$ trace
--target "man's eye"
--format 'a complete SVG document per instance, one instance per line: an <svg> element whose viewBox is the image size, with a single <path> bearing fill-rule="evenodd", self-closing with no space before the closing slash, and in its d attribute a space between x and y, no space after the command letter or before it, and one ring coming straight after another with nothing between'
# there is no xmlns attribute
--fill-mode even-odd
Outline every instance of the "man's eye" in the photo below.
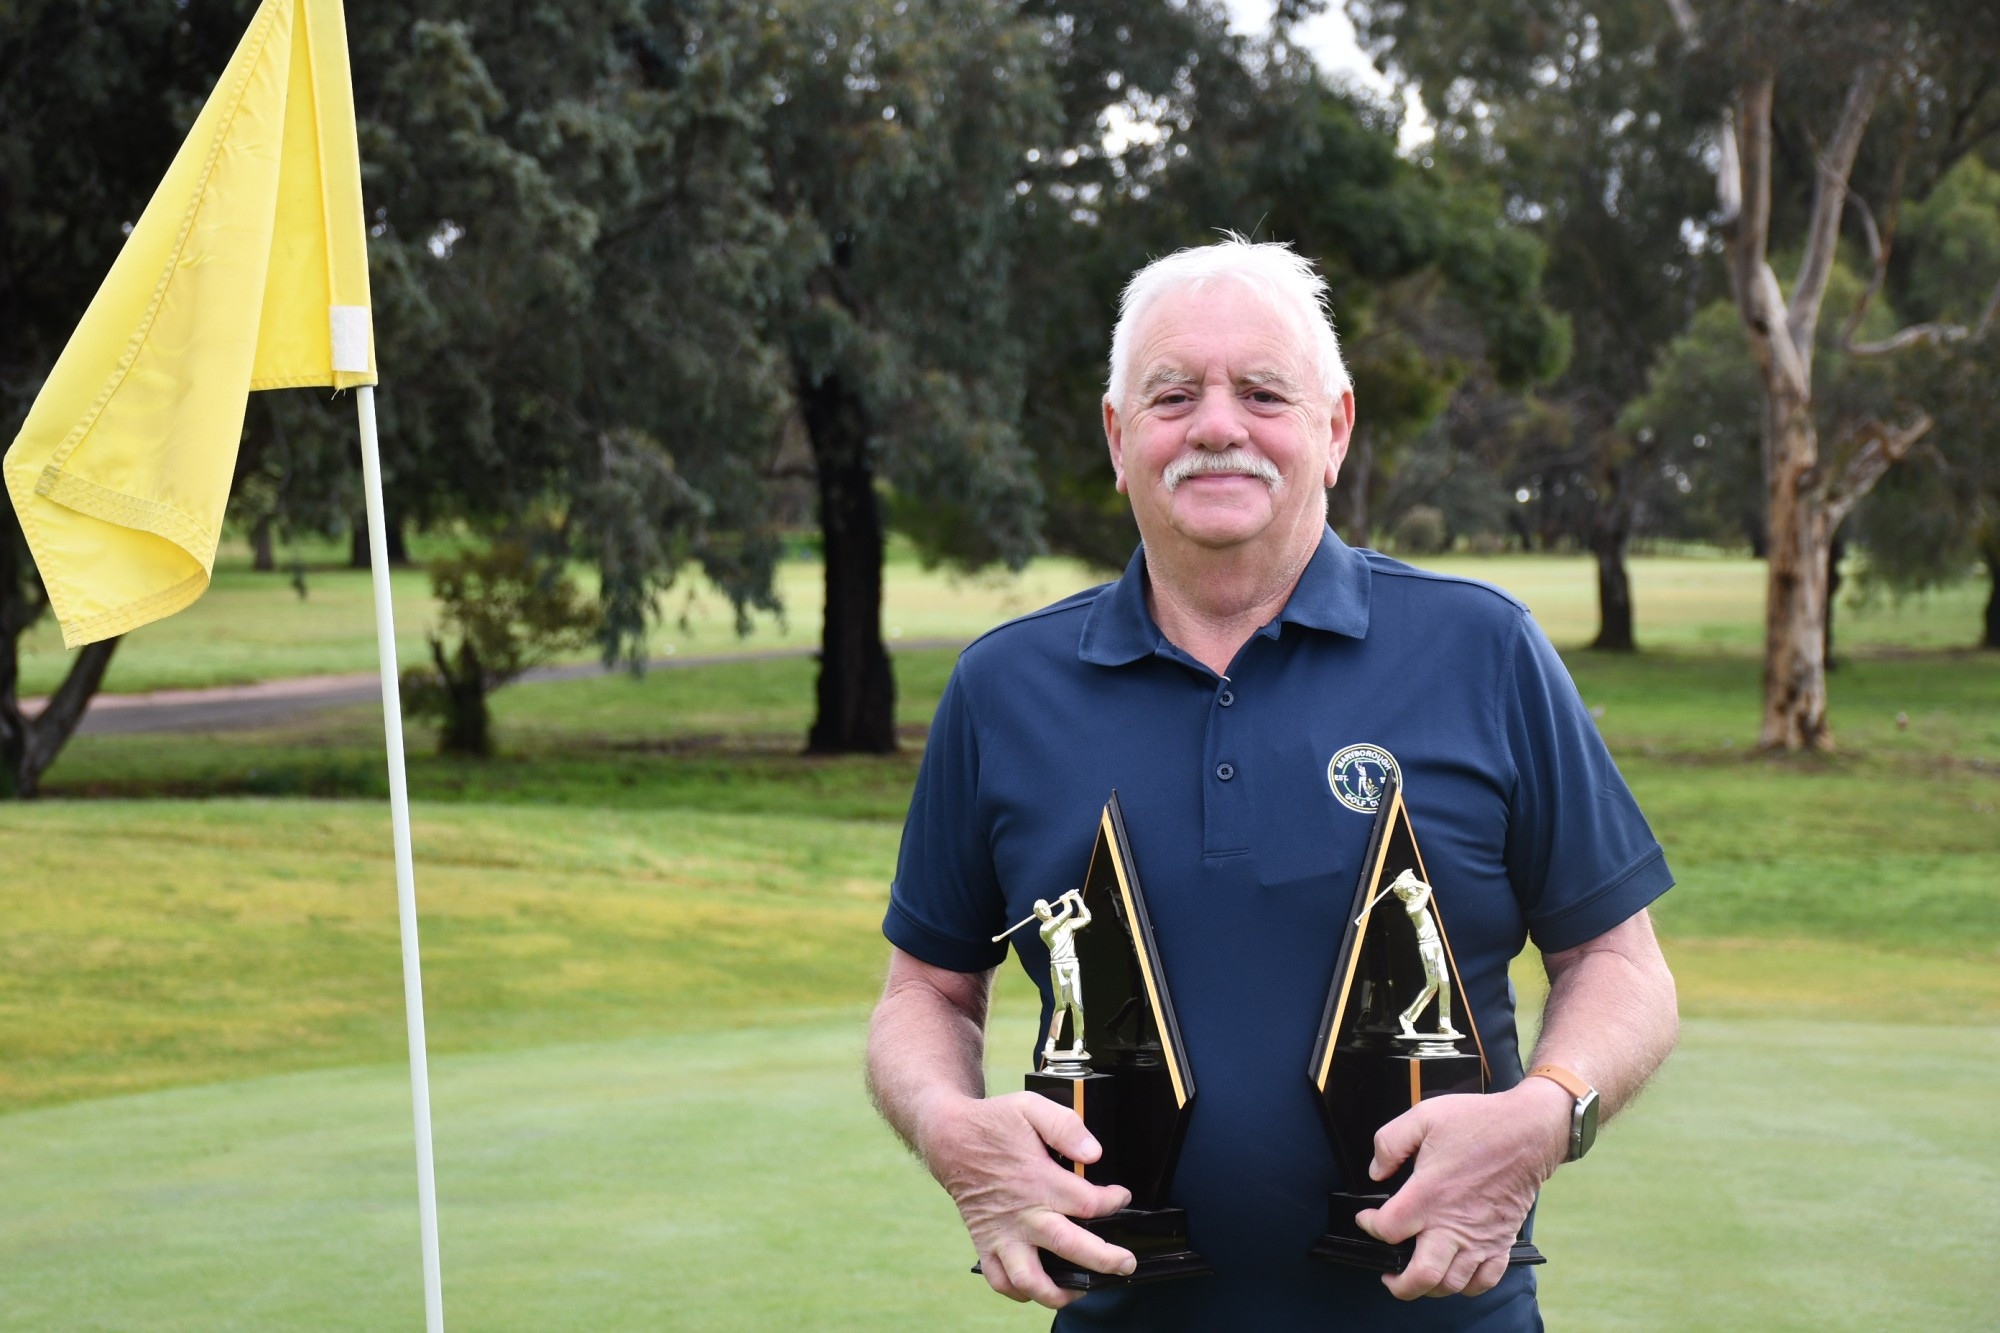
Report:
<svg viewBox="0 0 2000 1333"><path fill-rule="evenodd" d="M1284 400L1276 393L1267 389L1256 389L1251 391L1249 397L1256 402L1266 404L1279 404Z"/></svg>
<svg viewBox="0 0 2000 1333"><path fill-rule="evenodd" d="M1192 400L1190 395L1182 390L1170 390L1161 395L1157 401L1162 405L1178 405Z"/></svg>

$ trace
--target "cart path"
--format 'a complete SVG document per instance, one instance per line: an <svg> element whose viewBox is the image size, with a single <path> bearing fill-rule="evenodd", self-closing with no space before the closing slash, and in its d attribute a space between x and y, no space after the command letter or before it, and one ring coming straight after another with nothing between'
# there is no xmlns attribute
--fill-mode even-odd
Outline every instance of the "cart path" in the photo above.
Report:
<svg viewBox="0 0 2000 1333"><path fill-rule="evenodd" d="M297 677L236 686L95 695L76 734L119 734L239 730L260 727L325 708L379 702L382 693L378 673L362 673ZM646 670L672 670L776 658L793 658L818 654L816 644L726 653L677 655L650 659ZM594 662L538 667L522 675L521 682L543 682L590 678L625 670ZM963 648L968 641L961 638L920 638L889 641L890 651ZM37 698L21 700L25 713L38 715L46 700Z"/></svg>

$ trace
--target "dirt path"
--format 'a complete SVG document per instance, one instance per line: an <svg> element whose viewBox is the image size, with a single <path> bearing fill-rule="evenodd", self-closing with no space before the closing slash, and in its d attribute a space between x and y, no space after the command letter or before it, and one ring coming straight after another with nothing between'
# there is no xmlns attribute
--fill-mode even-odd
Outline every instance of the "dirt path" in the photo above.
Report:
<svg viewBox="0 0 2000 1333"><path fill-rule="evenodd" d="M380 701L379 676L373 672L291 678L247 685L95 696L78 729L79 734L115 734L218 731L257 728L323 708ZM804 647L665 657L650 660L647 670L673 670L770 658L811 656L816 647ZM536 668L521 678L528 682L572 680L609 674L601 663L582 663ZM892 651L964 647L962 639L914 639L895 641ZM25 712L38 713L44 700L22 700Z"/></svg>

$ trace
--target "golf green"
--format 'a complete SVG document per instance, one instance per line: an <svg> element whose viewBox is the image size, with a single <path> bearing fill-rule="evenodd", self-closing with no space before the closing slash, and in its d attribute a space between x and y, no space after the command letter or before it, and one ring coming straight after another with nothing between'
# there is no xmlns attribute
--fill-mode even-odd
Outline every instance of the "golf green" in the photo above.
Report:
<svg viewBox="0 0 2000 1333"><path fill-rule="evenodd" d="M813 1023L440 1058L432 1064L447 1318L458 1329L957 1329L1046 1327L1046 1313L1000 1300L965 1270L972 1256L948 1201L872 1115L860 1084L861 1012ZM1558 1175L1546 1194L1537 1236L1552 1261L1540 1276L1552 1329L1972 1329L2000 1299L2000 1145L1981 1131L2000 1096L2000 1033L1993 1029L1701 1019L1649 1093L1607 1131L1598 1153ZM134 1330L413 1327L421 1312L406 1075L393 1066L297 1074L90 1101L0 1116L0 1329Z"/></svg>

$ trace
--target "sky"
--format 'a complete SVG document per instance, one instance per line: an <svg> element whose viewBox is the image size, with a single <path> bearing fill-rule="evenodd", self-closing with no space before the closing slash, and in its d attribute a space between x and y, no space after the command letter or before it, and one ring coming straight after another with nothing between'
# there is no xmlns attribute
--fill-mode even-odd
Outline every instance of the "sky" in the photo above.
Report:
<svg viewBox="0 0 2000 1333"><path fill-rule="evenodd" d="M1352 23L1339 0L1331 0L1325 11L1293 29L1294 42L1312 53L1322 68L1333 76L1378 94L1388 92L1389 83L1358 46ZM1235 30L1247 33L1261 33L1267 29L1274 6L1273 0L1221 0ZM1404 153L1430 140L1430 128L1415 97L1406 97L1406 119L1400 139Z"/></svg>

